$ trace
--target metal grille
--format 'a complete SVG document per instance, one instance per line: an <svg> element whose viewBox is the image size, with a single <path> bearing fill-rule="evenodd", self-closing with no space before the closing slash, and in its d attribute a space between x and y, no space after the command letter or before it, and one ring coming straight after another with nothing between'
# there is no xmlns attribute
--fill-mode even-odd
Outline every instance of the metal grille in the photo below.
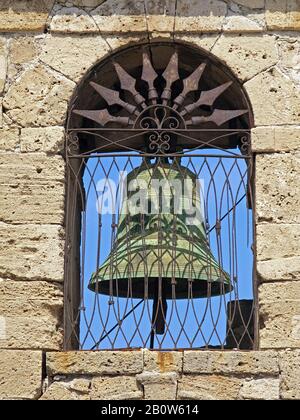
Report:
<svg viewBox="0 0 300 420"><path fill-rule="evenodd" d="M67 143L68 191L65 325L66 347L95 350L144 348L167 349L195 348L200 349L253 349L256 341L256 308L255 304L253 198L252 191L253 167L247 109L223 109L215 106L221 96L230 90L233 82L228 80L206 91L200 91L199 82L205 75L207 63L201 62L189 76L180 64L180 53L177 48L171 55L166 68L154 69L150 52L141 48L141 84L113 58L112 63L119 80L116 90L99 84L99 75L95 75L89 86L107 103L106 109L79 109L77 98L70 112ZM80 124L73 124L74 116L83 117Z"/></svg>

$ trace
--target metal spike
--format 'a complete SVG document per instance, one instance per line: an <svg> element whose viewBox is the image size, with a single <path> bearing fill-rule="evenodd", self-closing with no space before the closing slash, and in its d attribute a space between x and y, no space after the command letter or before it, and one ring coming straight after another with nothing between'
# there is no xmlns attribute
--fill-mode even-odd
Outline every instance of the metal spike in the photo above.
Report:
<svg viewBox="0 0 300 420"><path fill-rule="evenodd" d="M192 117L191 120L187 121L186 124L188 125L192 125L196 126L201 124L210 122L214 123L218 126L221 126L227 122L233 119L245 114L249 112L248 110L225 110L215 109L211 116L205 117Z"/></svg>
<svg viewBox="0 0 300 420"><path fill-rule="evenodd" d="M145 51L143 54L143 67L142 80L148 83L149 89L149 99L152 103L154 106L157 102L158 97L158 93L154 86L154 81L157 79L158 75L154 69L149 56Z"/></svg>
<svg viewBox="0 0 300 420"><path fill-rule="evenodd" d="M204 71L206 67L206 63L202 63L190 76L186 78L183 82L184 87L182 93L174 100L174 104L173 108L176 109L183 104L184 101L186 97L189 93L197 90L198 89L200 80Z"/></svg>
<svg viewBox="0 0 300 420"><path fill-rule="evenodd" d="M136 79L134 78L123 69L118 63L114 63L114 66L118 76L121 84L121 88L126 91L130 92L133 96L136 103L141 106L145 109L146 108L145 99L142 95L139 94L135 87L136 85Z"/></svg>
<svg viewBox="0 0 300 420"><path fill-rule="evenodd" d="M116 117L110 114L107 110L108 109L104 109L102 110L89 111L87 110L73 110L73 113L87 118L94 121L104 127L107 124L111 122L115 122L127 127L128 125L132 125L133 123L134 122L127 117Z"/></svg>
<svg viewBox="0 0 300 420"><path fill-rule="evenodd" d="M219 96L231 86L233 82L229 82L211 90L202 92L200 97L198 101L185 107L181 114L183 116L190 114L196 109L199 107L204 105L209 106L213 106L214 103Z"/></svg>
<svg viewBox="0 0 300 420"><path fill-rule="evenodd" d="M169 100L171 99L171 87L173 83L179 79L178 64L178 54L176 51L172 56L168 65L165 71L162 76L166 81L166 86L162 95L163 105L167 105Z"/></svg>
<svg viewBox="0 0 300 420"><path fill-rule="evenodd" d="M115 105L119 105L126 109L130 114L134 114L138 115L139 114L137 111L137 107L130 104L124 101L120 98L120 94L119 92L102 86L94 82L90 82L90 84L102 97L107 103L110 106Z"/></svg>

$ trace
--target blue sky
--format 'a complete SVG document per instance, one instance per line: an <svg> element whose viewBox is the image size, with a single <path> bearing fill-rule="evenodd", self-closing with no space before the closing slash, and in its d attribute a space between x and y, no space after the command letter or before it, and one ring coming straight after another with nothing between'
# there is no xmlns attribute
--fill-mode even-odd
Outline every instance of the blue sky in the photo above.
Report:
<svg viewBox="0 0 300 420"><path fill-rule="evenodd" d="M96 207L97 195L94 183L104 178L104 172L109 172L110 178L117 181L119 177L119 170L125 169L129 172L141 164L141 158L137 157L131 158L129 165L128 158L119 156L115 161L111 157L90 158L87 162L84 178L84 183L87 194L87 206L84 220L85 232L84 245L81 250L82 258L82 292L85 310L81 317L81 342L84 349L91 349L100 340L104 323L107 331L116 324L118 317L122 318L140 300L115 299L114 305L108 305L108 297L95 294L88 290L88 284L92 275L109 254L111 246L111 229L112 217L108 215L102 217L100 256L97 257L99 230L99 217ZM171 334L167 333L161 344L163 348L174 348L174 340L178 349L192 346L201 348L207 341L211 345L220 345L225 342L226 330L226 304L234 298L234 294L229 295L206 299L195 299L192 306L188 300L178 301L173 305L169 302L168 314ZM216 219L225 215L232 206L232 201L239 201L245 194L247 166L244 159L236 159L225 152L217 151L222 158L211 157L207 158L202 157L184 158L181 164L196 172L205 189L205 205L210 229L214 226ZM236 293L239 299L251 299L253 295L252 276L253 265L252 242L252 212L246 209L245 198L230 215L223 220L221 233L222 245L222 265L224 270L237 278ZM137 320L140 321L139 332L146 338L150 332L149 317L152 313L152 302L142 305L135 312L135 319L132 314L124 322L121 329L117 328L99 345L100 349L127 347L126 338L132 347L143 347L139 334L135 334ZM216 231L212 230L210 236L210 246L214 255L218 257ZM215 197L219 198L216 212ZM182 329L179 323L186 319ZM214 152L201 150L201 153ZM156 340L155 347L160 346ZM222 196L222 205L219 204Z"/></svg>

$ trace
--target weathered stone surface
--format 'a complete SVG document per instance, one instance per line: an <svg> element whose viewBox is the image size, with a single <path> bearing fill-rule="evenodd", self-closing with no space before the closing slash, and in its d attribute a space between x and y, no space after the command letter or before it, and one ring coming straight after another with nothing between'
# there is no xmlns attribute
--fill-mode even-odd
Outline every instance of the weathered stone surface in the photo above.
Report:
<svg viewBox="0 0 300 420"><path fill-rule="evenodd" d="M234 2L242 6L244 6L251 9L261 9L265 7L265 0L234 0Z"/></svg>
<svg viewBox="0 0 300 420"><path fill-rule="evenodd" d="M300 253L299 249L300 237L300 228L298 224L294 225L263 224L257 226L257 255L258 263L257 267L259 280L263 282L269 281L300 280Z"/></svg>
<svg viewBox="0 0 300 420"><path fill-rule="evenodd" d="M192 376L193 377L184 375L179 381L178 388L178 399L187 400L234 400L238 399L239 392L241 387L242 379L230 377L198 375Z"/></svg>
<svg viewBox="0 0 300 420"><path fill-rule="evenodd" d="M27 69L15 83L10 88L4 98L4 104L8 117L23 127L31 127L63 125L65 121L66 113L68 104L75 85L64 77L40 64L37 66Z"/></svg>
<svg viewBox="0 0 300 420"><path fill-rule="evenodd" d="M175 2L171 0L162 0L158 2L151 1L146 3L147 27L152 36L155 33L169 33L167 34L173 33L174 29L175 4Z"/></svg>
<svg viewBox="0 0 300 420"><path fill-rule="evenodd" d="M54 4L54 0L20 0L16 1L12 0L1 0L0 7L0 31L4 32L37 31L43 31L45 28L48 16Z"/></svg>
<svg viewBox="0 0 300 420"><path fill-rule="evenodd" d="M200 36L191 34L190 35L182 34L176 34L175 37L176 40L184 42L188 44L190 44L196 47L199 47L207 51L211 51L212 48L215 44L219 36L220 35L214 34L205 34Z"/></svg>
<svg viewBox="0 0 300 420"><path fill-rule="evenodd" d="M266 379L255 379L247 380L243 381L239 396L245 400L280 400L280 380L275 378L268 378Z"/></svg>
<svg viewBox="0 0 300 420"><path fill-rule="evenodd" d="M82 37L78 36L74 37L68 36L64 37L60 36L48 36L45 40L45 42L41 56L41 60L52 68L58 71L74 81L79 81L83 75L87 72L90 67L97 63L97 61L104 58L109 53L109 48L107 44L101 36L88 36Z"/></svg>
<svg viewBox="0 0 300 420"><path fill-rule="evenodd" d="M226 18L223 27L223 32L239 33L243 32L248 33L257 32L261 32L264 30L264 26L256 21L244 16L233 14L229 14Z"/></svg>
<svg viewBox="0 0 300 420"><path fill-rule="evenodd" d="M280 358L281 382L281 398L289 400L300 400L300 349L295 351L287 351L280 354Z"/></svg>
<svg viewBox="0 0 300 420"><path fill-rule="evenodd" d="M146 19L145 17L144 2L139 1L135 2L128 0L108 0L91 12L91 14L101 31L101 33L110 32L108 33L136 32L142 32L147 31Z"/></svg>
<svg viewBox="0 0 300 420"><path fill-rule="evenodd" d="M218 32L221 30L227 11L227 5L225 2L217 0L204 0L200 2L197 0L184 1L186 0L178 0L176 23L176 32L187 32L187 30L191 32Z"/></svg>
<svg viewBox="0 0 300 420"><path fill-rule="evenodd" d="M296 224L295 225L265 224L257 225L257 253L258 261L264 261L268 260L288 258L296 256L299 256L300 230L300 225Z"/></svg>
<svg viewBox="0 0 300 420"><path fill-rule="evenodd" d="M50 27L51 32L66 33L95 33L100 32L94 20L90 17L88 13L82 9L74 7L61 7L57 6L52 12L52 17Z"/></svg>
<svg viewBox="0 0 300 420"><path fill-rule="evenodd" d="M10 130L4 129L0 129L0 153L4 151L14 151L18 145L19 143L19 130L15 129Z"/></svg>
<svg viewBox="0 0 300 420"><path fill-rule="evenodd" d="M107 351L87 352L82 351L78 352L71 352L49 353L47 356L47 361L48 371L50 375L62 374L63 375L71 374L84 375L108 375L131 374L136 374L142 372L143 368L143 356L142 351L127 351L121 352Z"/></svg>
<svg viewBox="0 0 300 420"><path fill-rule="evenodd" d="M111 50L115 50L122 47L127 47L129 46L138 44L142 42L148 42L149 40L147 34L134 34L130 35L123 33L125 34L114 34L112 35L108 34L104 34L103 37L107 45Z"/></svg>
<svg viewBox="0 0 300 420"><path fill-rule="evenodd" d="M57 153L62 152L64 148L64 137L65 131L63 127L50 127L46 128L25 128L21 130L20 142L21 152L36 152ZM1 140L1 134L0 137Z"/></svg>
<svg viewBox="0 0 300 420"><path fill-rule="evenodd" d="M42 352L38 351L0 350L0 399L36 399L41 395L42 381Z"/></svg>
<svg viewBox="0 0 300 420"><path fill-rule="evenodd" d="M300 4L299 0L266 0L266 17L267 25L268 29L291 30L295 30L295 31L300 29Z"/></svg>
<svg viewBox="0 0 300 420"><path fill-rule="evenodd" d="M18 36L10 39L9 44L9 60L10 64L19 65L30 62L32 60L37 57L38 51L38 45L35 37L29 36Z"/></svg>
<svg viewBox="0 0 300 420"><path fill-rule="evenodd" d="M300 280L300 255L299 257L281 258L258 262L257 266L257 270L259 279L263 282L270 281L275 281Z"/></svg>
<svg viewBox="0 0 300 420"><path fill-rule="evenodd" d="M0 128L3 128L3 98L0 98Z"/></svg>
<svg viewBox="0 0 300 420"><path fill-rule="evenodd" d="M62 327L63 296L62 287L46 282L18 282L0 279L0 292L1 296L0 309L0 315L5 321L6 333L4 338L0 340L0 348L6 348L45 349L58 350L61 348L63 340Z"/></svg>
<svg viewBox="0 0 300 420"><path fill-rule="evenodd" d="M4 93L3 92L6 80L7 70L7 55L6 40L2 38L0 38L0 94ZM0 17L1 15L1 9L0 10Z"/></svg>
<svg viewBox="0 0 300 420"><path fill-rule="evenodd" d="M278 45L280 59L279 66L280 70L285 74L300 88L300 36L294 36L296 37L282 35L277 42L277 47Z"/></svg>
<svg viewBox="0 0 300 420"><path fill-rule="evenodd" d="M91 8L95 8L106 1L108 0L71 0L73 1L67 0L60 0L60 3L65 5L69 5L71 4L74 6L82 7L90 9Z"/></svg>
<svg viewBox="0 0 300 420"><path fill-rule="evenodd" d="M298 126L290 127L257 127L252 130L252 150L258 153L271 152L288 152L298 150L300 150L300 127Z"/></svg>
<svg viewBox="0 0 300 420"><path fill-rule="evenodd" d="M253 352L233 352L185 351L184 354L184 359L183 372L193 374L247 374L251 375L262 374L279 374L278 357L276 352L269 351Z"/></svg>
<svg viewBox="0 0 300 420"><path fill-rule="evenodd" d="M88 394L72 390L71 386L71 382L55 382L50 385L50 387L43 394L40 399L40 400L44 401L48 401L48 400L52 401L71 400L90 400L90 398Z"/></svg>
<svg viewBox="0 0 300 420"><path fill-rule="evenodd" d="M299 211L300 201L300 152L286 154L279 154L261 155L257 156L256 165L256 177L257 181L256 185L257 197L256 195L257 209L257 221L262 222L266 221L280 223L300 223L300 215Z"/></svg>
<svg viewBox="0 0 300 420"><path fill-rule="evenodd" d="M234 71L238 78L244 81L248 80L278 62L278 53L276 47L275 37L267 35L262 36L248 35L241 36L235 35L222 35L217 42L212 50L215 55L222 60Z"/></svg>
<svg viewBox="0 0 300 420"><path fill-rule="evenodd" d="M244 85L248 93L253 108L256 126L285 125L299 124L300 110L300 91L294 83L286 76L276 68L273 68L263 73L262 73L250 80Z"/></svg>
<svg viewBox="0 0 300 420"><path fill-rule="evenodd" d="M0 190L1 206L0 221L4 222L25 223L62 224L64 220L65 188L65 163L62 157L56 156L48 157L43 154L24 154L2 153L0 156Z"/></svg>
<svg viewBox="0 0 300 420"><path fill-rule="evenodd" d="M259 312L260 318L260 345L262 349L271 348L300 348L300 282L288 282L264 284L259 287L259 298L260 308Z"/></svg>
<svg viewBox="0 0 300 420"><path fill-rule="evenodd" d="M144 371L153 371L162 373L169 372L181 372L183 367L183 352L163 352L159 351L159 352L144 350Z"/></svg>
<svg viewBox="0 0 300 420"><path fill-rule="evenodd" d="M144 399L149 400L175 400L177 392L177 380L178 378L176 372L164 373L164 374L153 372L145 372L137 376L137 380L142 386L144 390Z"/></svg>
<svg viewBox="0 0 300 420"><path fill-rule="evenodd" d="M64 268L64 232L61 227L48 225L18 225L16 226L0 223L0 277L24 280L49 280L61 282L63 280Z"/></svg>
<svg viewBox="0 0 300 420"><path fill-rule="evenodd" d="M94 378L92 382L90 395L92 400L138 400L143 398L143 393L141 389L138 385L136 377L126 376L118 376L116 377L104 377Z"/></svg>

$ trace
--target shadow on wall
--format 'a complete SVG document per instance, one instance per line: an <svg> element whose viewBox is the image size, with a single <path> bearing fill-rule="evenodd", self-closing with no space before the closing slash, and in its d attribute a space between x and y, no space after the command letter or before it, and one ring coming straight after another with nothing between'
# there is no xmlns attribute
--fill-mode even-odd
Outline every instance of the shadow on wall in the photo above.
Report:
<svg viewBox="0 0 300 420"><path fill-rule="evenodd" d="M113 14L117 14L126 16L139 15L146 13L150 15L174 15L176 4L177 8L176 12L178 16L187 17L212 16L221 16L227 14L228 8L234 13L246 15L251 14L260 13L265 9L270 12L280 12L284 13L295 12L300 12L300 0L200 0L117 0L70 0L69 3L76 7L92 9L98 8L97 12L103 16L109 17ZM0 5L0 10L10 10L13 12L27 11L44 12L51 9L56 2L58 6L64 6L64 4L54 0L1 0Z"/></svg>

